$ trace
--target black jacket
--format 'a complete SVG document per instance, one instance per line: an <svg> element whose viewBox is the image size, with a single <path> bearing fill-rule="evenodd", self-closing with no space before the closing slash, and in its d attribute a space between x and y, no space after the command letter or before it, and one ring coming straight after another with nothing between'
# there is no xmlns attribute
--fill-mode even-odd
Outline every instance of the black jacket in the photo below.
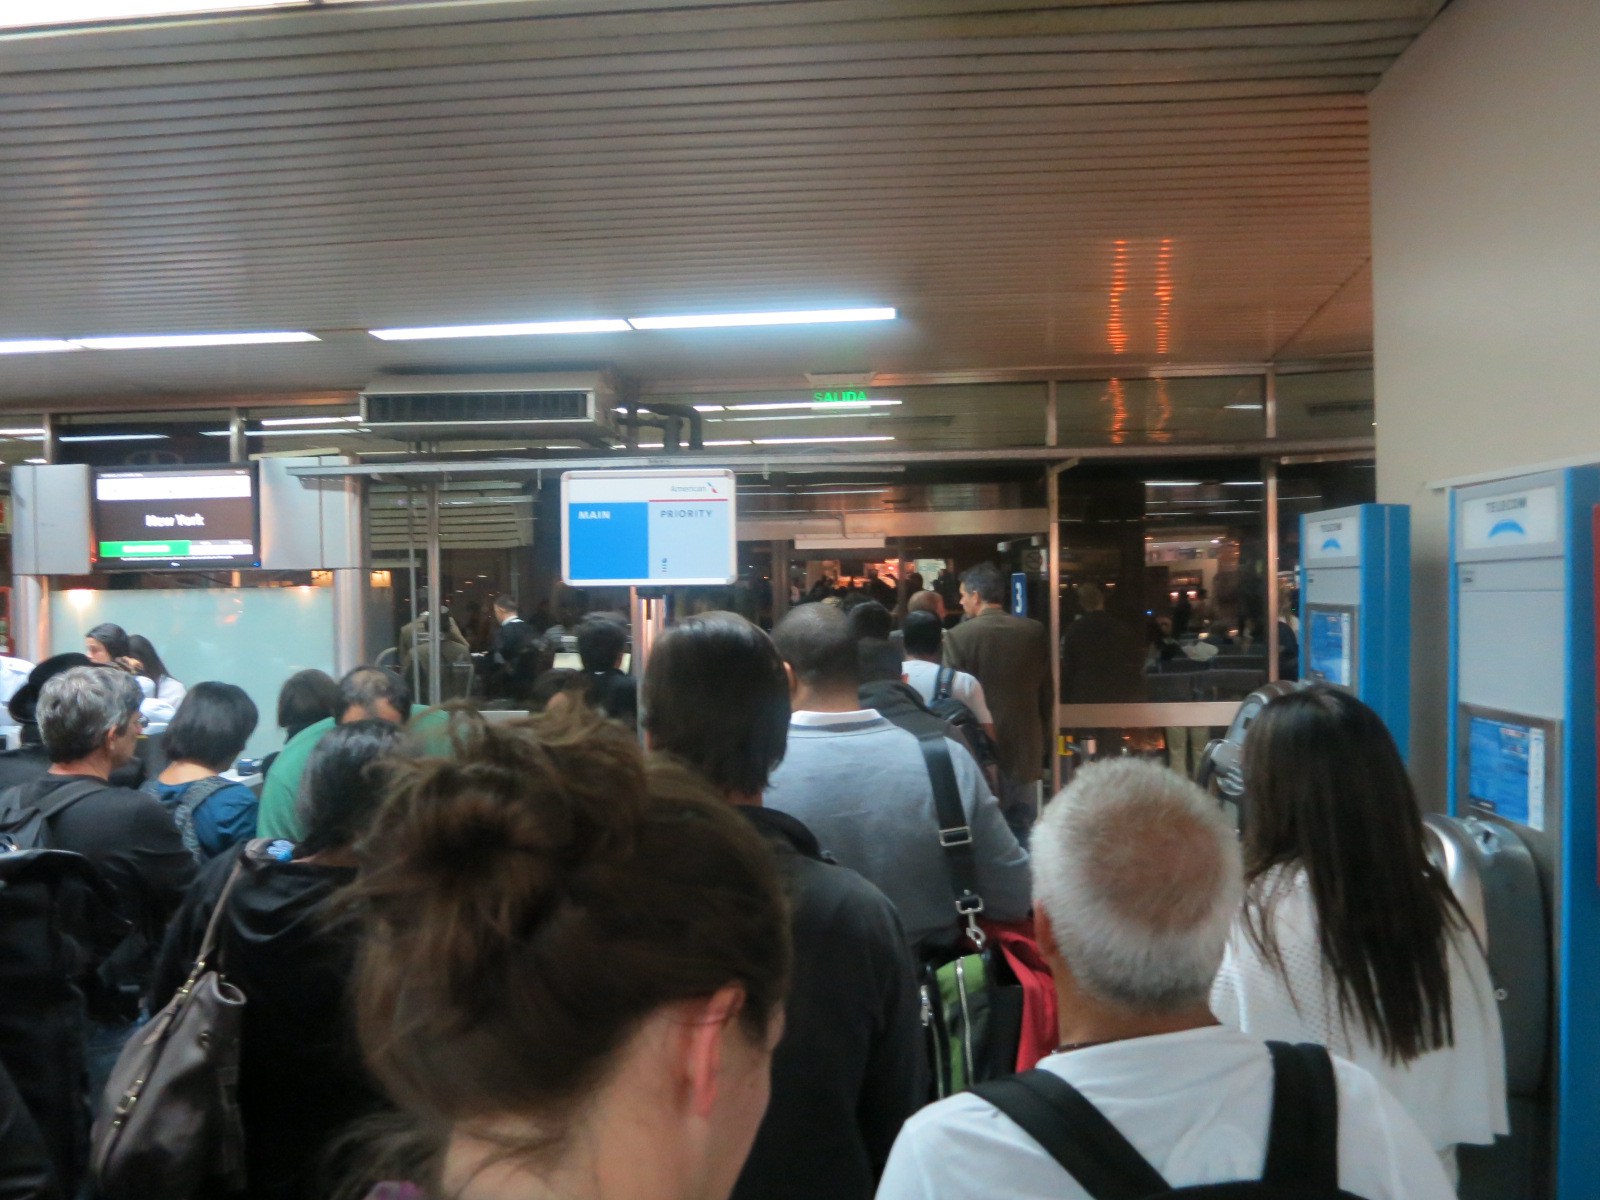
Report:
<svg viewBox="0 0 1600 1200"><path fill-rule="evenodd" d="M344 1166L326 1158L353 1122L386 1109L377 1089L361 1065L346 994L353 966L354 940L349 927L329 923L330 899L355 877L355 870L245 856L246 870L229 901L219 938L224 976L243 991L246 1001L241 1032L240 1101L246 1138L248 1196L255 1200L327 1200ZM149 999L152 1012L166 1003L186 978L237 853L226 854L206 866L173 922L157 962Z"/></svg>
<svg viewBox="0 0 1600 1200"><path fill-rule="evenodd" d="M792 906L794 969L784 1036L774 1055L770 1103L732 1197L738 1200L870 1200L899 1128L926 1098L926 1081L916 984L899 917L884 893L855 872L825 860L811 831L787 813L746 806L740 809L774 847Z"/></svg>
<svg viewBox="0 0 1600 1200"><path fill-rule="evenodd" d="M84 980L91 1018L103 1021L131 1020L136 1016L138 996L148 982L150 964L167 924L195 873L195 865L168 810L155 798L126 788L107 785L69 807L48 823L46 835L49 847L83 855L97 867L114 895L115 913L131 926L131 933L98 965L94 978ZM54 791L80 777L45 774L23 785L24 802L47 807Z"/></svg>
<svg viewBox="0 0 1600 1200"><path fill-rule="evenodd" d="M0 1066L0 1200L59 1200L62 1195L39 1129L24 1104L9 1074Z"/></svg>
<svg viewBox="0 0 1600 1200"><path fill-rule="evenodd" d="M969 743L962 730L930 711L916 690L900 680L881 680L863 683L858 691L862 708L875 709L885 719L919 737L925 734L941 734L963 746L979 761L975 748Z"/></svg>

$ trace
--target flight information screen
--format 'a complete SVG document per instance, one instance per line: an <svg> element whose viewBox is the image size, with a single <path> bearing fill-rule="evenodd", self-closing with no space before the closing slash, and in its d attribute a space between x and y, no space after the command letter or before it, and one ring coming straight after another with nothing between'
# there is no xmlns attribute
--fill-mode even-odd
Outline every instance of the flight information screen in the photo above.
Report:
<svg viewBox="0 0 1600 1200"><path fill-rule="evenodd" d="M1474 714L1468 719L1468 789L1471 802L1510 821L1544 828L1548 731L1539 724Z"/></svg>
<svg viewBox="0 0 1600 1200"><path fill-rule="evenodd" d="M247 465L153 470L114 469L95 472L92 513L97 569L243 568L259 566L254 470Z"/></svg>
<svg viewBox="0 0 1600 1200"><path fill-rule="evenodd" d="M667 471L568 472L562 479L562 540L564 580L572 586L657 586L729 584L737 578L735 475L728 470L671 470Z"/></svg>
<svg viewBox="0 0 1600 1200"><path fill-rule="evenodd" d="M1307 611L1307 628L1308 673L1312 679L1345 687L1354 686L1355 614L1348 609L1311 607Z"/></svg>

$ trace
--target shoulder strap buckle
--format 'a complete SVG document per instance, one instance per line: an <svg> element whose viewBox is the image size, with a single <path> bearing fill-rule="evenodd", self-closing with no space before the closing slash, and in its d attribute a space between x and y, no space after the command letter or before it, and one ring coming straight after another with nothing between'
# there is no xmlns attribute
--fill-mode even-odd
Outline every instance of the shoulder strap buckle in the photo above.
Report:
<svg viewBox="0 0 1600 1200"><path fill-rule="evenodd" d="M970 825L963 825L951 828L941 828L938 833L941 846L947 849L958 846L970 845L973 841Z"/></svg>

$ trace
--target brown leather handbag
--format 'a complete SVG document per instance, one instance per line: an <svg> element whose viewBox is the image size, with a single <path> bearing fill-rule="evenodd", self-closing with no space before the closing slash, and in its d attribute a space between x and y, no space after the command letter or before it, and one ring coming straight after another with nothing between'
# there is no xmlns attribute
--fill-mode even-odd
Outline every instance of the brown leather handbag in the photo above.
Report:
<svg viewBox="0 0 1600 1200"><path fill-rule="evenodd" d="M245 1184L243 1128L237 1098L243 994L223 978L218 944L220 924L253 843L235 864L207 926L198 957L189 976L172 1000L128 1042L111 1074L91 1133L91 1170L104 1200L187 1200L220 1184L229 1191L241 1190Z"/></svg>

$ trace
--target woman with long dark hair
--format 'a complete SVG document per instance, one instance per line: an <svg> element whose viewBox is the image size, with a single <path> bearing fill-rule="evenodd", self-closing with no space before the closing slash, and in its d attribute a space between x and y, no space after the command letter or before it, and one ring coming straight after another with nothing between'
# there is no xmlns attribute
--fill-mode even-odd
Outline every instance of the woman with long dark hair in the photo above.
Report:
<svg viewBox="0 0 1600 1200"><path fill-rule="evenodd" d="M1396 745L1377 714L1349 692L1321 684L1276 698L1250 727L1245 747L1244 851L1247 893L1211 998L1218 1018L1264 1039L1318 1042L1370 1071L1399 1099L1453 1171L1455 1145L1488 1143L1508 1130L1503 1040L1497 1005L1481 943L1425 849L1422 814Z"/></svg>
<svg viewBox="0 0 1600 1200"><path fill-rule="evenodd" d="M141 711L149 721L170 722L187 694L185 685L172 676L150 640L143 635L135 634L128 637L130 664L145 696Z"/></svg>

